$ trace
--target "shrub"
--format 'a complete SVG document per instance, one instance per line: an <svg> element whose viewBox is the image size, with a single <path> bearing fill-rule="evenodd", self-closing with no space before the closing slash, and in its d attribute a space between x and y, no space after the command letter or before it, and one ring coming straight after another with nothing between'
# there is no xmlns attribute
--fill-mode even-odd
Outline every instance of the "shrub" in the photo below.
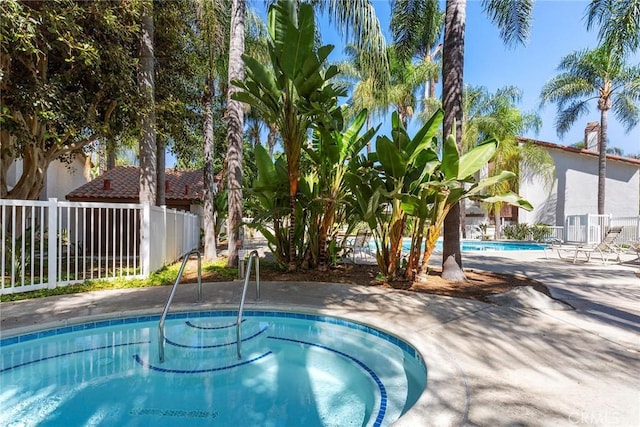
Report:
<svg viewBox="0 0 640 427"><path fill-rule="evenodd" d="M538 242L542 242L551 236L551 227L546 224L534 224L531 228L531 234L532 240Z"/></svg>
<svg viewBox="0 0 640 427"><path fill-rule="evenodd" d="M527 240L531 232L529 224L515 224L513 225L506 225L502 227L502 232L504 236L508 239L515 240Z"/></svg>

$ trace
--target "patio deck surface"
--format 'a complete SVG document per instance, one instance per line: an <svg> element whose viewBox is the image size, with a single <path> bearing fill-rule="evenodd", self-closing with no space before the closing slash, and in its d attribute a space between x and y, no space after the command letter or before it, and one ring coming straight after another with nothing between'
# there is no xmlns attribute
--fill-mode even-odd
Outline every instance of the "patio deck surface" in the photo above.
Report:
<svg viewBox="0 0 640 427"><path fill-rule="evenodd" d="M295 310L333 315L368 323L406 339L422 353L428 370L428 387L416 405L395 424L399 426L439 426L462 425L503 426L639 426L640 419L640 279L636 274L640 268L638 262L604 265L594 260L588 263L572 264L553 258L547 260L542 252L488 252L479 254L464 253L465 268L522 274L545 283L557 300L541 304L538 299L523 294L517 302L506 297L497 304L354 285L280 282L261 282L261 301L253 301L253 291L249 290L245 309ZM43 328L134 313L161 312L170 291L169 287L101 291L0 304L1 333L3 337ZM195 304L195 285L180 285L171 311L238 307L242 282L204 283L204 303ZM438 254L431 258L434 264L439 263Z"/></svg>

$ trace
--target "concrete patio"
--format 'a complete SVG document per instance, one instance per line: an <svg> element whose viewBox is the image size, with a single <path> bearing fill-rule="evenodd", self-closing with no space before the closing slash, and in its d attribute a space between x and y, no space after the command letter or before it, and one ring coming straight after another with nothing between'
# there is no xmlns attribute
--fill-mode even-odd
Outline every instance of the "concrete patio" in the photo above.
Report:
<svg viewBox="0 0 640 427"><path fill-rule="evenodd" d="M496 304L384 289L337 284L274 282L261 283L261 301L253 302L253 290L249 290L246 308L270 308L329 314L369 323L403 338L412 343L422 354L428 369L428 387L416 405L394 425L401 426L439 426L462 425L502 426L639 426L640 422L640 281L636 274L640 268L636 261L619 265L605 265L593 260L589 263L572 264L553 257L547 260L541 252L490 252L479 254L464 253L465 268L522 274L548 285L556 301L529 294L502 297ZM170 291L169 287L103 291L0 304L2 338L36 329L128 313L160 313ZM204 284L204 304L195 303L195 285L180 285L171 311L237 307L241 290L240 282ZM431 262L440 263L436 254Z"/></svg>

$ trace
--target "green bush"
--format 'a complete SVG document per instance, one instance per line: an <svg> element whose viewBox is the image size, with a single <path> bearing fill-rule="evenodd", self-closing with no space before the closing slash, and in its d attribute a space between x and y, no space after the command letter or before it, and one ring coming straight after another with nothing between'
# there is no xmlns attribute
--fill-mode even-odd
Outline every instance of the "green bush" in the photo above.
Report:
<svg viewBox="0 0 640 427"><path fill-rule="evenodd" d="M507 225L502 228L502 233L507 239L516 240L532 240L537 242L541 242L548 238L551 234L551 227L546 224L536 224L532 225L524 224L517 224L513 225Z"/></svg>
<svg viewBox="0 0 640 427"><path fill-rule="evenodd" d="M550 226L546 224L534 224L531 228L531 234L532 240L538 242L542 242L551 236L551 231L552 231Z"/></svg>
<svg viewBox="0 0 640 427"><path fill-rule="evenodd" d="M515 240L528 240L530 233L530 226L527 224L515 224L513 225L506 225L502 227L502 232L504 236L508 239Z"/></svg>

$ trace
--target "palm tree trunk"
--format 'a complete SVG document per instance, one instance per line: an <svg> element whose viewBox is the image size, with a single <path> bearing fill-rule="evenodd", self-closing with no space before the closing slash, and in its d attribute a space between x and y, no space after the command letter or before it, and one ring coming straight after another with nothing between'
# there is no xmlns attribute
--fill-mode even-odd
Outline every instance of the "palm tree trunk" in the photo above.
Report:
<svg viewBox="0 0 640 427"><path fill-rule="evenodd" d="M166 175L166 170L165 172L166 164L165 145L161 140L157 142L157 170L156 195L157 205L160 206L166 205L166 193L165 189Z"/></svg>
<svg viewBox="0 0 640 427"><path fill-rule="evenodd" d="M494 240L498 240L500 239L501 231L501 210L502 206L498 204L495 204L494 207Z"/></svg>
<svg viewBox="0 0 640 427"><path fill-rule="evenodd" d="M459 148L461 144L463 115L462 102L464 51L464 41L466 17L466 0L446 0L445 30L443 50L443 84L444 136L448 135L456 128L456 141ZM444 222L443 263L442 277L447 280L456 281L464 279L460 247L460 204L455 204L449 212ZM455 264L447 261L452 256L455 260Z"/></svg>
<svg viewBox="0 0 640 427"><path fill-rule="evenodd" d="M288 261L288 271L293 271L297 270L295 236L295 226L296 216L295 212L296 206L296 197L295 193L290 196L290 216L289 220L288 241L289 248Z"/></svg>
<svg viewBox="0 0 640 427"><path fill-rule="evenodd" d="M605 195L606 173L606 154L608 138L607 132L608 122L608 108L601 108L601 119L599 147L599 156L598 179L598 215L605 215Z"/></svg>
<svg viewBox="0 0 640 427"><path fill-rule="evenodd" d="M217 259L215 224L214 181L214 173L213 164L215 155L215 151L213 133L213 82L210 76L206 79L206 85L203 98L204 112L203 146L204 162L203 178L204 180L204 202L203 206L204 238L204 259L209 261Z"/></svg>
<svg viewBox="0 0 640 427"><path fill-rule="evenodd" d="M233 0L231 14L231 32L230 36L227 105L228 128L227 132L228 142L227 160L228 174L228 222L227 226L228 240L228 256L227 267L237 266L238 261L237 244L240 240L240 228L242 221L242 161L244 112L241 102L231 99L232 94L239 90L230 82L244 79L244 65L241 57L244 50L244 32L245 0Z"/></svg>
<svg viewBox="0 0 640 427"><path fill-rule="evenodd" d="M154 47L153 43L154 37L153 4L153 0L147 0L142 3L140 58L140 65L138 75L138 84L144 107L141 116L140 155L140 186L139 199L140 203L148 203L155 206L156 200L156 187L157 175L156 148L154 90L155 92L154 71Z"/></svg>

